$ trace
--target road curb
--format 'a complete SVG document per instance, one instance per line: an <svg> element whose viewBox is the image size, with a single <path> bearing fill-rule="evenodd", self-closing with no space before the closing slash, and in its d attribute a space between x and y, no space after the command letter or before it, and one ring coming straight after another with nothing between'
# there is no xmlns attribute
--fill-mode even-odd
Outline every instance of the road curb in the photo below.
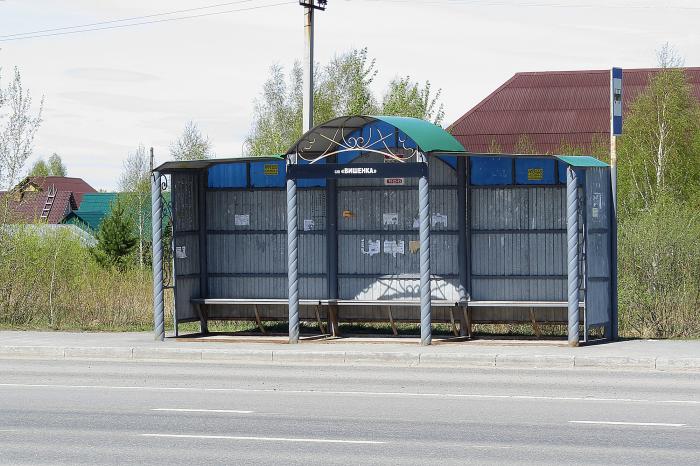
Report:
<svg viewBox="0 0 700 466"><path fill-rule="evenodd" d="M165 347L106 347L44 346L0 346L0 359L43 359L182 362L198 362L244 364L309 365L377 366L394 367L458 368L551 369L653 370L664 371L700 371L700 358L684 357L680 358L541 354L528 355L504 353L451 353L431 351L401 352L363 351L312 351L289 349L272 350L268 349L183 348Z"/></svg>

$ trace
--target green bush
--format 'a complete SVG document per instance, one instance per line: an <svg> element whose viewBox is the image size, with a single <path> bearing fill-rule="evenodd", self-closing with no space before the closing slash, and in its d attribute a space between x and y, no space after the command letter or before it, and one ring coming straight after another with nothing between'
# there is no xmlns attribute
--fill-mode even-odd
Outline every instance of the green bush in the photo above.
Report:
<svg viewBox="0 0 700 466"><path fill-rule="evenodd" d="M101 266L87 248L75 237L67 231L59 230L47 233L40 233L31 225L0 234L0 326L7 328L36 328L102 330L146 330L152 328L152 273L148 270L134 267L121 269Z"/></svg>
<svg viewBox="0 0 700 466"><path fill-rule="evenodd" d="M652 338L687 338L700 336L700 233L700 216L697 209L690 205L682 204L667 197L661 199L648 211L643 211L627 218L619 225L619 284L620 330L622 336Z"/></svg>

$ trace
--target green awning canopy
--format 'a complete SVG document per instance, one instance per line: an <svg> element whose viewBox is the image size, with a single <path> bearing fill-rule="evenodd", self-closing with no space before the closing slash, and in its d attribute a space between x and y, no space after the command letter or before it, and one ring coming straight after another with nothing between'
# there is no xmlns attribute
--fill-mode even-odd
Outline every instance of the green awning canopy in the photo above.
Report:
<svg viewBox="0 0 700 466"><path fill-rule="evenodd" d="M609 165L591 156L573 156L557 155L556 158L561 161L571 166L575 167L586 168L605 167L609 167Z"/></svg>
<svg viewBox="0 0 700 466"><path fill-rule="evenodd" d="M305 134L288 150L287 154L292 154L298 151L309 153L321 153L333 150L342 144L351 143L348 139L352 133L372 123L380 121L392 126L402 132L415 143L420 151L426 154L437 152L444 153L464 153L465 149L454 137L442 128L430 122L416 118L392 116L370 116L358 115L339 117L316 126Z"/></svg>

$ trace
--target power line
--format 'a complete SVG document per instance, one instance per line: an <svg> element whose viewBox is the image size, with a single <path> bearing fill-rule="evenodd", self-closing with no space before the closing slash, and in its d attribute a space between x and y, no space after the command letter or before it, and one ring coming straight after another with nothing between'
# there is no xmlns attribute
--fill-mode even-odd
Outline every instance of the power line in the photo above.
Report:
<svg viewBox="0 0 700 466"><path fill-rule="evenodd" d="M230 6L236 4L248 3L256 0L237 0L239 1L228 2L172 11L119 19L109 20L79 25L62 27L38 30L21 33L17 33L4 35L0 35L0 39L28 35L59 31L74 29L91 27L121 22L134 21L150 18L170 15L190 12L226 6Z"/></svg>
<svg viewBox="0 0 700 466"><path fill-rule="evenodd" d="M693 6L642 4L617 4L595 3L556 3L534 2L524 3L500 1L464 0L360 0L369 3L386 3L425 5L443 5L473 7L502 7L525 8L550 8L573 9L592 9L596 8L607 9L643 9L647 10L656 9L679 10L688 10L699 11L700 7Z"/></svg>
<svg viewBox="0 0 700 466"><path fill-rule="evenodd" d="M23 35L19 37L0 38L0 42L5 42L46 37L66 35L105 30L152 24L191 19L206 17L225 14L255 10L280 6L299 3L296 1L287 1L276 3L249 7L208 13L171 18L138 22L126 24L122 24L100 27L67 31L30 35Z"/></svg>

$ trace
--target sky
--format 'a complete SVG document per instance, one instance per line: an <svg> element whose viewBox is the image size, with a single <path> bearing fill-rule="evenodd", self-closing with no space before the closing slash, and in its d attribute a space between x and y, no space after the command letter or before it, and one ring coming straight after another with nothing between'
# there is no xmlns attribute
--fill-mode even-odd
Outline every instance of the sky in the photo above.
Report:
<svg viewBox="0 0 700 466"><path fill-rule="evenodd" d="M303 8L294 0L153 0L0 0L0 84L6 85L13 66L19 68L36 101L45 96L44 117L29 164L58 152L72 176L81 177L97 189L116 190L124 158L141 144L154 147L157 162L168 160L170 143L178 137L188 121L194 121L211 140L216 157L240 156L244 139L250 130L255 99L259 96L272 64L288 67L304 56ZM380 74L373 85L379 96L393 78L407 75L441 89L446 112L445 127L457 119L517 72L532 71L654 67L656 50L667 41L681 53L687 66L700 66L700 3L695 0L328 0L327 10L316 16L316 62L326 63L336 54L367 46ZM228 13L151 24L16 40L8 35L88 24L194 8L204 9L146 19L157 20L227 11ZM111 22L107 26L124 26L127 22ZM73 31L66 29L42 34Z"/></svg>

